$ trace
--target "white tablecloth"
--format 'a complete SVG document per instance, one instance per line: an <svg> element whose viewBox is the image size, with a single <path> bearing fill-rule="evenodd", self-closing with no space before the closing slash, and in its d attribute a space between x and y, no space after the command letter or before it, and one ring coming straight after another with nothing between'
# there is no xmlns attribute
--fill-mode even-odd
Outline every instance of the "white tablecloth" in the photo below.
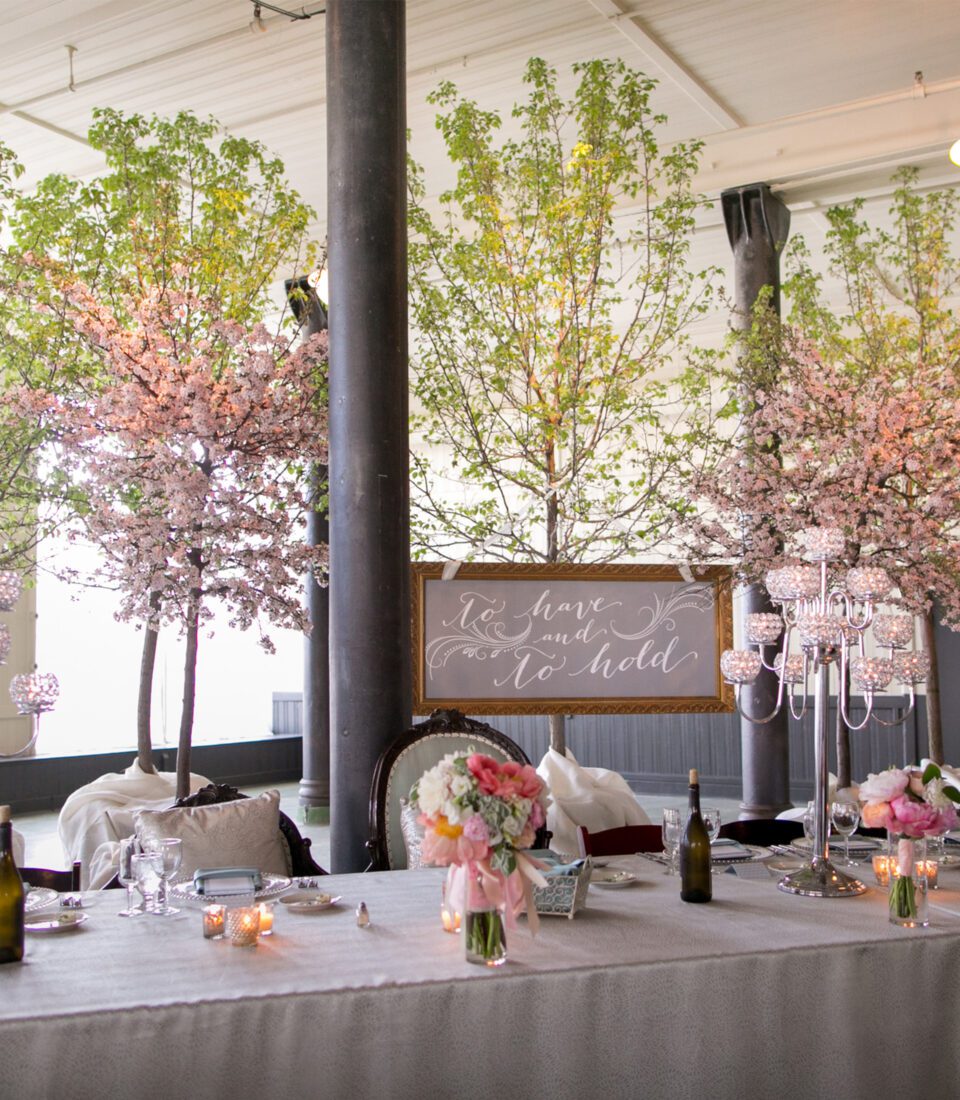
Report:
<svg viewBox="0 0 960 1100"><path fill-rule="evenodd" d="M437 910L442 873L432 870L331 877L323 885L344 896L341 907L311 916L279 911L275 936L248 950L201 938L200 913L191 909L174 918L117 919L120 892L100 896L83 930L30 938L25 963L0 967L0 1077L5 1095L18 1100L108 1098L378 1097L658 1098L801 1098L954 1097L960 1080L960 993L953 977L960 948L960 891L940 890L930 929L909 931L888 924L885 897L874 890L862 898L828 901L784 895L770 882L717 875L712 905L684 905L677 882L653 864L632 860L642 883L620 891L591 888L588 907L573 920L545 917L535 940L524 927L511 937L509 964L494 972L464 963L460 938L442 933ZM365 899L374 923L366 931L355 926L354 907Z"/></svg>

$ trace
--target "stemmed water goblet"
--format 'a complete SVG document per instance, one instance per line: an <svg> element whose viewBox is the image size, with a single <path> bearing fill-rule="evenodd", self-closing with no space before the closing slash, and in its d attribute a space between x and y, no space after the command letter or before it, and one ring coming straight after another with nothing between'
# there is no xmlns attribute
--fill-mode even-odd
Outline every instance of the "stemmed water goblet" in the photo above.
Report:
<svg viewBox="0 0 960 1100"><path fill-rule="evenodd" d="M844 859L847 866L852 864L849 853L849 837L856 829L860 821L860 810L858 802L837 800L833 804L831 812L831 819L834 826L844 839Z"/></svg>
<svg viewBox="0 0 960 1100"><path fill-rule="evenodd" d="M719 808L713 807L707 807L702 810L701 815L711 843L717 840L719 835L721 824L721 814Z"/></svg>
<svg viewBox="0 0 960 1100"><path fill-rule="evenodd" d="M158 879L152 856L146 852L140 851L133 854L131 858L131 867L137 888L143 899L142 912L153 912Z"/></svg>
<svg viewBox="0 0 960 1100"><path fill-rule="evenodd" d="M662 838L665 852L669 858L668 874L677 874L676 866L682 829L681 813L678 808L664 808L662 814Z"/></svg>
<svg viewBox="0 0 960 1100"><path fill-rule="evenodd" d="M119 881L126 891L126 908L120 911L118 915L122 917L133 917L141 915L145 911L142 907L135 905L133 895L134 888L137 884L137 878L133 861L138 852L138 842L136 836L131 836L120 841L118 854L119 860L117 876Z"/></svg>
<svg viewBox="0 0 960 1100"><path fill-rule="evenodd" d="M169 905L167 895L169 880L180 867L182 858L182 839L166 837L151 841L148 847L148 852L159 879L157 888L156 901L153 911L156 915L167 916L179 913L179 909Z"/></svg>

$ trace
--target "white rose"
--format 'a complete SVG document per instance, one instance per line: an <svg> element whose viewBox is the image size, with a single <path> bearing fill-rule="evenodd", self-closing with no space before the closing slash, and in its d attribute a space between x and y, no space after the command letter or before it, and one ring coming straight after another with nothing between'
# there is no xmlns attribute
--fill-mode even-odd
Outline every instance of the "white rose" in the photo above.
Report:
<svg viewBox="0 0 960 1100"><path fill-rule="evenodd" d="M451 792L454 797L461 797L466 794L471 790L472 786L471 780L468 776L461 774L455 774L450 785Z"/></svg>

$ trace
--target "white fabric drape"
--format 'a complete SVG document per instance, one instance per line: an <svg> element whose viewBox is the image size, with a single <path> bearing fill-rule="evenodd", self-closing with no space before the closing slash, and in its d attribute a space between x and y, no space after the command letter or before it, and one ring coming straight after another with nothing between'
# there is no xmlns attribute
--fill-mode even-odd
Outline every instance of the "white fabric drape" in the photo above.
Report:
<svg viewBox="0 0 960 1100"><path fill-rule="evenodd" d="M547 825L553 835L551 846L554 850L570 855L578 854L577 826L582 825L592 832L628 825L650 824L649 818L638 803L635 795L621 775L611 770L581 766L568 748L564 757L551 747L540 762L537 772L545 781L552 800L547 815Z"/></svg>

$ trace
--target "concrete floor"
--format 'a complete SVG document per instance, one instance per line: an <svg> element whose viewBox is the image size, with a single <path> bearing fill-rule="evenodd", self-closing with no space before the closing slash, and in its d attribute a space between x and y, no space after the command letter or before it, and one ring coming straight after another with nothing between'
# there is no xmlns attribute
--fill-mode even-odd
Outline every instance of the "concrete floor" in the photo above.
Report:
<svg viewBox="0 0 960 1100"><path fill-rule="evenodd" d="M67 859L62 850L57 830L57 811L21 814L13 824L25 836L26 850L27 865L57 868L65 866ZM311 838L313 858L324 868L330 868L330 830L328 825L306 823L298 801L298 783L291 782L278 785L281 796L281 809L296 822L301 833ZM659 822L662 809L667 806L686 807L687 799L682 795L656 795L646 794L639 800L652 822ZM704 799L703 804L718 807L723 821L736 820L739 814L738 799ZM248 788L248 794L258 794L269 787Z"/></svg>

